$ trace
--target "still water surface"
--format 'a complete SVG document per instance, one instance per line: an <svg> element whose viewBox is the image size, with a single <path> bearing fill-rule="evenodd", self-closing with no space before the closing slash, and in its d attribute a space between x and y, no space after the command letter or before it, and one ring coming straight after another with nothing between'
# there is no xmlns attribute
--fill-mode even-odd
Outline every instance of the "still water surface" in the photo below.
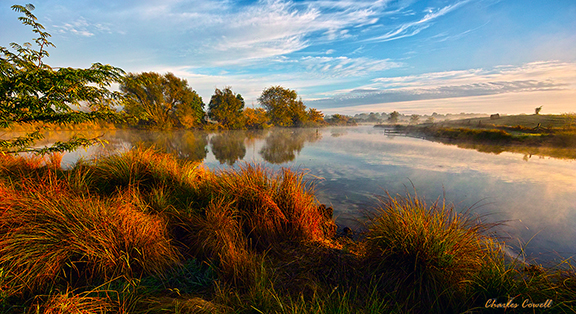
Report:
<svg viewBox="0 0 576 314"><path fill-rule="evenodd" d="M495 229L512 251L518 253L523 246L527 259L544 262L576 255L576 161L504 152L497 154L480 152L409 137L392 136L383 130L368 125L350 128L289 129L257 131L231 131L216 133L184 131L171 132L118 130L108 132L104 137L111 143L107 149L124 150L138 143L151 144L189 159L202 160L209 169L220 169L237 166L241 162L258 163L275 168L286 167L308 171L310 180L315 180L319 201L333 206L337 224L356 228L364 210L374 208L378 195L416 193L430 203L442 197L461 211L471 208L473 213L481 215L486 222L507 221L505 226ZM65 155L64 163L72 164L79 156L92 157L102 149L92 148Z"/></svg>

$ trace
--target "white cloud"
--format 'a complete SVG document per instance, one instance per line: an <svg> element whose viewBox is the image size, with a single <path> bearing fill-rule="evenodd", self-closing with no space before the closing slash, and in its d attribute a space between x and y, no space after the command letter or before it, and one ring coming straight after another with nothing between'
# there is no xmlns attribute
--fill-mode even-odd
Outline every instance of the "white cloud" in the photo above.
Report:
<svg viewBox="0 0 576 314"><path fill-rule="evenodd" d="M53 25L59 32L64 34L69 33L76 35L87 37L95 36L93 32L88 29L97 29L102 27L101 25L98 27L89 23L84 17L81 17L76 20L62 25Z"/></svg>
<svg viewBox="0 0 576 314"><path fill-rule="evenodd" d="M382 42L396 40L402 38L414 36L430 26L430 23L436 19L454 10L464 4L471 0L464 0L451 5L446 6L436 11L432 8L425 9L426 15L418 20L404 23L396 27L392 30L383 35L374 37L364 41L378 42Z"/></svg>
<svg viewBox="0 0 576 314"><path fill-rule="evenodd" d="M314 107L323 108L352 108L356 106L366 106L408 102L438 102L441 98L443 103L452 98L466 99L494 95L524 94L528 93L553 91L559 95L573 95L576 91L576 63L570 63L555 61L544 61L528 63L521 66L501 66L490 69L476 69L427 73L417 75L397 77L385 77L374 79L374 83L351 90L343 91L331 97L315 100L309 103ZM563 98L561 104L553 108L562 108L567 105L567 98ZM549 99L553 99L552 94L548 92ZM538 98L540 102L543 98Z"/></svg>
<svg viewBox="0 0 576 314"><path fill-rule="evenodd" d="M364 57L355 58L351 58L343 56L337 57L313 57L309 56L301 59L300 62L305 68L307 72L315 76L324 77L339 77L360 76L372 72L377 72L399 67L403 64L386 59L384 60L376 60Z"/></svg>
<svg viewBox="0 0 576 314"><path fill-rule="evenodd" d="M244 5L229 1L173 1L151 1L142 3L136 8L127 9L117 16L126 19L120 23L131 24L140 21L147 23L144 28L150 27L150 39L155 38L159 41L158 46L173 53L177 51L179 57L194 60L202 60L209 66L222 66L253 62L289 54L320 43L327 43L353 37L350 30L377 23L388 1L310 1L296 2L281 0L262 0L255 3Z"/></svg>

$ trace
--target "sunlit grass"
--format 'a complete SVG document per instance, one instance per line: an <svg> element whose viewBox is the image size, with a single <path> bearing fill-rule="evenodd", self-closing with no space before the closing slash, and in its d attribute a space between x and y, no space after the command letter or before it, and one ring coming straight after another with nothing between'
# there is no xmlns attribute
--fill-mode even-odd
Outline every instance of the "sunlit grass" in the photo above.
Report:
<svg viewBox="0 0 576 314"><path fill-rule="evenodd" d="M143 213L124 199L102 199L98 197L86 195L78 195L70 191L64 182L55 178L53 174L47 173L41 182L24 179L21 190L12 190L10 195L0 199L0 266L12 276L7 285L16 291L37 291L60 281L88 283L121 275L133 277L151 273L162 273L165 268L179 261L179 255L172 245L167 233L165 220L161 217Z"/></svg>
<svg viewBox="0 0 576 314"><path fill-rule="evenodd" d="M440 310L441 308L454 307L463 294L463 288L484 266L486 258L494 254L495 246L493 239L483 234L491 226L480 223L468 215L456 212L454 208L443 202L436 201L430 205L415 196L408 195L407 197L389 197L384 200L369 222L369 230L366 235L366 263L371 269L372 274L380 278L385 289L394 289L400 298L404 299L407 305Z"/></svg>
<svg viewBox="0 0 576 314"><path fill-rule="evenodd" d="M152 149L139 148L117 155L104 156L89 162L80 162L69 170L59 169L59 155L47 158L2 156L0 163L0 312L13 313L368 313L436 313L461 312L472 309L482 311L487 300L513 298L538 302L553 299L555 312L570 313L576 299L576 274L568 259L560 266L546 268L510 260L500 250L497 241L485 232L492 226L483 223L469 212L462 213L441 201L428 204L416 196L384 198L368 224L368 231L358 240L335 237L335 225L330 211L315 199L314 186L303 173L287 169L272 171L260 165L244 164L237 168L214 172L201 166Z"/></svg>

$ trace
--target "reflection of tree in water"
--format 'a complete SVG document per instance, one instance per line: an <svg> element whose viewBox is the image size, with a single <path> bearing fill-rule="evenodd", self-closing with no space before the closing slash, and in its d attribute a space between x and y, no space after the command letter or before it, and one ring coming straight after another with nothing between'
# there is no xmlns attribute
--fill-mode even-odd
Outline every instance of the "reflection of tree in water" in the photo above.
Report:
<svg viewBox="0 0 576 314"><path fill-rule="evenodd" d="M221 164L226 163L229 165L233 165L237 160L243 159L246 153L246 147L244 141L246 134L240 131L229 131L231 132L222 133L218 134L211 138L210 142L211 146L211 150L215 157Z"/></svg>
<svg viewBox="0 0 576 314"><path fill-rule="evenodd" d="M201 161L206 157L208 140L207 134L203 132L181 131L161 132L155 131L153 132L147 132L146 136L139 137L139 143L146 147L153 146L159 149L159 150L174 154L179 158L195 161Z"/></svg>
<svg viewBox="0 0 576 314"><path fill-rule="evenodd" d="M264 146L260 151L263 159L270 163L279 164L295 160L295 153L299 153L304 146L305 142L314 142L322 138L320 133L315 129L276 129L271 132L266 139Z"/></svg>

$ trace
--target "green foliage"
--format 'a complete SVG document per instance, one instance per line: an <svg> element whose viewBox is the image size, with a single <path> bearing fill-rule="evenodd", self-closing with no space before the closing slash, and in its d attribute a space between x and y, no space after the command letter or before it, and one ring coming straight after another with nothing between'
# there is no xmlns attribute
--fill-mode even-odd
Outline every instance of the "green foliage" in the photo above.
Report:
<svg viewBox="0 0 576 314"><path fill-rule="evenodd" d="M245 124L243 111L245 103L241 95L233 93L230 87L226 87L222 90L216 88L214 94L211 98L209 105L209 109L208 116L212 119L217 121L226 129L243 129Z"/></svg>
<svg viewBox="0 0 576 314"><path fill-rule="evenodd" d="M396 111L394 111L389 114L388 121L392 123L397 123L400 116L400 113Z"/></svg>
<svg viewBox="0 0 576 314"><path fill-rule="evenodd" d="M280 86L274 86L264 90L258 100L261 106L265 108L272 124L276 126L289 127L295 126L296 127L305 125L308 120L308 115L306 111L306 107L301 100L297 100L297 95L296 91L284 88Z"/></svg>
<svg viewBox="0 0 576 314"><path fill-rule="evenodd" d="M412 114L414 115L411 115L410 120L410 124L418 124L419 120L420 120L420 116L416 114Z"/></svg>
<svg viewBox="0 0 576 314"><path fill-rule="evenodd" d="M200 96L189 87L186 80L178 78L173 73L166 73L164 76L154 72L145 72L138 74L128 73L120 86L121 91L125 93L124 110L138 119L138 125L163 129L169 129L173 127L183 127L188 129L197 127L200 125L205 114L203 110L204 105Z"/></svg>
<svg viewBox="0 0 576 314"><path fill-rule="evenodd" d="M331 125L345 126L356 125L356 121L352 118L351 117L339 114L335 114L325 120Z"/></svg>
<svg viewBox="0 0 576 314"><path fill-rule="evenodd" d="M32 131L23 136L0 140L0 150L8 153L27 152L49 153L55 151L72 150L80 146L92 145L97 139L75 139L42 149L31 148L36 141L43 138L42 123L73 124L100 119L121 119L111 108L121 96L117 93L109 90L111 83L120 81L123 71L118 68L97 63L86 69L63 68L55 69L44 63L42 59L49 56L46 48L56 46L48 40L50 35L31 12L35 8L31 5L24 6L14 5L11 9L24 14L18 19L25 25L31 26L39 37L34 40L38 48L34 49L30 43L23 44L11 43L11 49L0 46L0 128L8 128L15 124L36 123ZM90 107L85 110L80 110L85 103Z"/></svg>
<svg viewBox="0 0 576 314"><path fill-rule="evenodd" d="M321 125L325 124L324 118L324 114L320 111L314 108L309 108L307 113L308 117L308 120L309 124L314 125Z"/></svg>

